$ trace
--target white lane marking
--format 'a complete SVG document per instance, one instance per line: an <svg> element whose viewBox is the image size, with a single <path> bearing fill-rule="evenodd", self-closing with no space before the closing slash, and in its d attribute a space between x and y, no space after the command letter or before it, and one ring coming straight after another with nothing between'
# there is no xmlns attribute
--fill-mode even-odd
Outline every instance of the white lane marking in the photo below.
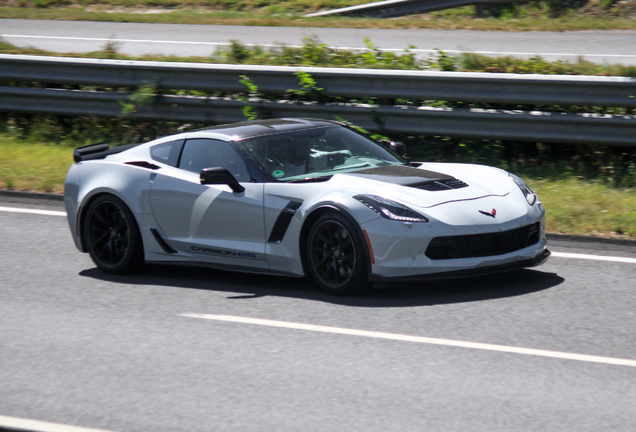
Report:
<svg viewBox="0 0 636 432"><path fill-rule="evenodd" d="M475 349L553 358L625 366L636 367L636 360L552 351L491 344L480 343L407 335L324 326L289 322L233 316L190 313L186 313L179 316L193 318L247 324L328 333L410 342Z"/></svg>
<svg viewBox="0 0 636 432"><path fill-rule="evenodd" d="M71 40L86 41L109 42L120 42L143 43L173 44L207 45L232 45L229 43L204 42L188 41L178 41L156 40L121 39L111 38L95 38L73 37L51 36L21 35L7 35L3 34L2 37L20 38L43 39Z"/></svg>
<svg viewBox="0 0 636 432"><path fill-rule="evenodd" d="M170 44L196 45L227 46L231 45L231 43L225 42L179 41L157 40L121 39L113 38L97 38L50 36L28 35L18 35L2 34L0 37L15 38L50 39L88 41L106 42ZM445 50L440 50L452 54L471 53L488 55L533 56L541 56L545 57L549 56L570 57L595 57L604 58L608 57L625 58L636 58L636 55L606 54L557 53L519 52L491 51L475 51ZM404 51L422 53L437 53L438 49L426 49L384 48L380 48L381 51L398 52ZM335 46L330 47L337 50L347 50L368 51L371 49L363 47ZM254 44L246 43L245 46L278 47L281 44ZM285 45L292 48L300 48L303 46L297 45Z"/></svg>
<svg viewBox="0 0 636 432"><path fill-rule="evenodd" d="M11 428L19 430L38 432L111 432L101 429L87 428L62 424L47 422L0 415L0 427L5 428Z"/></svg>
<svg viewBox="0 0 636 432"><path fill-rule="evenodd" d="M3 207L0 206L0 211L4 212L21 213L40 215L55 216L67 217L67 212L53 211L47 210L27 209L23 208Z"/></svg>
<svg viewBox="0 0 636 432"><path fill-rule="evenodd" d="M567 253L559 252L552 252L552 257L565 258L575 259L592 260L599 261L614 262L636 264L636 258L621 257L609 256L604 256L588 254Z"/></svg>

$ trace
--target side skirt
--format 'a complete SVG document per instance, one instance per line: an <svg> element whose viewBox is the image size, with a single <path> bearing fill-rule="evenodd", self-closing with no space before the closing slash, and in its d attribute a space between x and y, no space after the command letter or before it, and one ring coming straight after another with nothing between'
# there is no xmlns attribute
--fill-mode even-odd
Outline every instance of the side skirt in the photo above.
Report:
<svg viewBox="0 0 636 432"><path fill-rule="evenodd" d="M263 269L255 269L250 267L246 267L233 265L208 263L186 261L180 262L152 261L146 261L147 264L168 265L177 266L210 268L220 270L225 270L234 272L238 272L254 274L262 274L297 278L301 278L305 276L287 272Z"/></svg>

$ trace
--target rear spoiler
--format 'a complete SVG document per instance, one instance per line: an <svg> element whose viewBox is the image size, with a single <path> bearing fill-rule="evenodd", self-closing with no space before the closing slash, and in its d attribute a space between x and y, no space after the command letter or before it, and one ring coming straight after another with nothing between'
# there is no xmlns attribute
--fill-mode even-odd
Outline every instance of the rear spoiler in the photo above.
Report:
<svg viewBox="0 0 636 432"><path fill-rule="evenodd" d="M98 159L103 159L110 155L119 153L139 145L141 143L113 147L109 147L108 143L100 143L92 144L76 148L73 152L73 159L76 163L82 161Z"/></svg>

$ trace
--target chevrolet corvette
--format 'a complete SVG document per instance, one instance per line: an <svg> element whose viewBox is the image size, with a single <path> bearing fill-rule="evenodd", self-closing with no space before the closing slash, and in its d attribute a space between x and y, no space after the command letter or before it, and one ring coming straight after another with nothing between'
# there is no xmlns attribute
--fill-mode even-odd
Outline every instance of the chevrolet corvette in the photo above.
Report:
<svg viewBox="0 0 636 432"><path fill-rule="evenodd" d="M537 266L549 258L545 233L545 211L536 194L519 177L498 168L472 164L409 162L402 157L405 148L400 142L385 146L341 122L314 119L288 118L221 125L159 138L147 143L115 147L102 143L77 148L65 182L65 202L70 230L78 250L88 253L99 269L114 274L132 271L147 262L210 266L219 269L312 278L319 287L336 294L358 293L374 283L464 277Z"/></svg>

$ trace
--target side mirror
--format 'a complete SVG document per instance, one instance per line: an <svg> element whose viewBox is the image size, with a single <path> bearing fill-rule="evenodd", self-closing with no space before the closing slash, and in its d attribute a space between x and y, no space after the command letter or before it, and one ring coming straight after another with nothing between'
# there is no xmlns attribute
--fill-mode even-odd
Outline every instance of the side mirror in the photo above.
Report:
<svg viewBox="0 0 636 432"><path fill-rule="evenodd" d="M392 141L389 146L392 151L396 153L400 156L403 156L406 152L406 146L403 142L397 141L396 142Z"/></svg>
<svg viewBox="0 0 636 432"><path fill-rule="evenodd" d="M200 182L202 185L211 184L222 184L227 185L231 188L233 192L240 193L246 190L226 168L218 167L214 168L206 168L201 171L200 176Z"/></svg>

